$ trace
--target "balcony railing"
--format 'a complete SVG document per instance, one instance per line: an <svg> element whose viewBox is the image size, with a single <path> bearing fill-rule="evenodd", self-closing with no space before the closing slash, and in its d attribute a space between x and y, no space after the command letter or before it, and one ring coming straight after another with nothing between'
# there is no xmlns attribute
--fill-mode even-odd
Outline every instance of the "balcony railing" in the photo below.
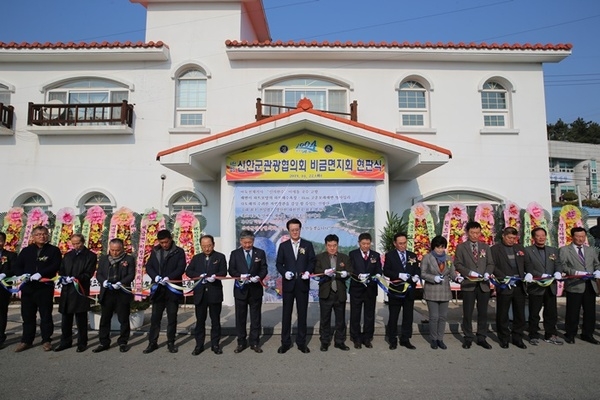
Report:
<svg viewBox="0 0 600 400"><path fill-rule="evenodd" d="M122 103L100 103L78 104L65 104L57 103L39 104L29 103L27 124L31 126L87 126L126 125L131 128L133 120L133 112L134 106L123 100Z"/></svg>
<svg viewBox="0 0 600 400"><path fill-rule="evenodd" d="M14 115L14 107L9 105L5 105L2 103L0 103L0 125L12 130Z"/></svg>
<svg viewBox="0 0 600 400"><path fill-rule="evenodd" d="M259 121L266 118L285 112L296 109L297 107L270 104L266 104L261 102L261 98L257 98L256 105L256 113L255 117L256 121ZM345 117L349 117L350 121L357 121L358 105L355 99L350 105L350 113L338 112L323 110L317 110L331 114L340 115Z"/></svg>

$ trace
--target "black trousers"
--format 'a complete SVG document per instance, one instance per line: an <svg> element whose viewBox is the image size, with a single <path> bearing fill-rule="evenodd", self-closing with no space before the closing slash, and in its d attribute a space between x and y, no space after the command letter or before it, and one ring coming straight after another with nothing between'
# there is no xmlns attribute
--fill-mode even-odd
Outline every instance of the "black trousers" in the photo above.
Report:
<svg viewBox="0 0 600 400"><path fill-rule="evenodd" d="M117 291L106 291L103 298L99 328L99 340L101 345L105 346L109 346L111 341L110 336L111 319L114 313L116 313L120 326L120 334L117 340L118 345L126 345L130 336L130 323L129 319L130 313L130 301L123 301L120 295Z"/></svg>
<svg viewBox="0 0 600 400"><path fill-rule="evenodd" d="M552 293L551 288L547 287L542 295L529 295L529 335L530 339L540 339L539 328L540 317L539 314L543 306L543 316L544 336L545 340L557 334L557 330L556 326L557 322L557 302L556 295Z"/></svg>
<svg viewBox="0 0 600 400"><path fill-rule="evenodd" d="M6 339L6 332L7 320L8 308L10 301L11 297L11 293L1 288L0 289L0 343L3 343Z"/></svg>
<svg viewBox="0 0 600 400"><path fill-rule="evenodd" d="M61 345L71 346L73 341L73 323L75 319L78 332L77 345L80 346L87 346L88 340L88 312L82 312L80 313L63 313L61 321L61 337L60 341Z"/></svg>
<svg viewBox="0 0 600 400"><path fill-rule="evenodd" d="M476 338L473 332L472 324L473 312L475 307L475 303L477 303L477 329L476 334L478 342L486 339L488 332L488 306L490 298L490 292L484 292L478 284L473 291L462 291L463 301L463 316L462 327L465 339L468 341L472 341Z"/></svg>
<svg viewBox="0 0 600 400"><path fill-rule="evenodd" d="M21 298L21 314L23 322L23 332L21 342L31 345L34 341L36 330L36 316L38 311L40 316L40 327L42 343L51 342L51 337L54 330L52 315L54 288L52 285L45 285L37 288L31 293L22 293Z"/></svg>
<svg viewBox="0 0 600 400"><path fill-rule="evenodd" d="M522 341L525 324L525 302L526 296L519 283L511 292L504 291L500 291L497 297L496 328L500 343L508 343L511 338L513 342ZM509 310L512 304L513 315L512 328L509 325Z"/></svg>
<svg viewBox="0 0 600 400"><path fill-rule="evenodd" d="M412 336L413 313L414 307L414 299L409 297L401 298L395 298L390 295L388 302L389 315L387 327L387 333L390 344L397 344L398 328L398 321L401 308L402 310L402 317L400 343L401 343L409 340Z"/></svg>
<svg viewBox="0 0 600 400"><path fill-rule="evenodd" d="M320 342L327 345L331 344L332 336L331 316L333 311L335 315L335 329L334 340L335 344L343 344L346 339L346 328L345 311L346 303L338 298L340 297L339 293L331 291L327 299L319 299L320 311Z"/></svg>
<svg viewBox="0 0 600 400"><path fill-rule="evenodd" d="M257 298L248 296L247 299L241 299L235 298L235 315L236 325L237 341L238 345L244 346L248 345L246 323L247 323L248 309L250 314L250 328L249 343L251 346L259 344L259 340L261 328L261 319L262 297Z"/></svg>
<svg viewBox="0 0 600 400"><path fill-rule="evenodd" d="M291 336L291 324L294 301L296 301L297 318L298 322L296 340L296 344L301 347L306 345L307 323L308 297L308 292L304 292L298 287L302 285L296 284L293 292L283 292L282 323L281 344L288 347L292 345Z"/></svg>
<svg viewBox="0 0 600 400"><path fill-rule="evenodd" d="M220 316L222 308L222 303L208 303L207 296L204 295L200 303L195 305L196 324L194 332L197 347L203 347L205 342L206 330L205 323L206 325L207 314L210 314L211 324L211 346L214 347L219 345L221 334Z"/></svg>
<svg viewBox="0 0 600 400"><path fill-rule="evenodd" d="M578 330L580 311L583 307L583 315L582 336L593 336L596 320L596 294L593 288L590 280L586 280L584 293L573 293L567 292L566 297L567 301L566 305L565 326L565 336L568 338L574 338Z"/></svg>
<svg viewBox="0 0 600 400"><path fill-rule="evenodd" d="M167 299L163 298L157 301L153 301L152 305L151 324L149 332L149 343L157 344L160 331L162 317L165 310L167 311L167 341L173 343L175 340L177 325L177 316L179 305L179 299Z"/></svg>
<svg viewBox="0 0 600 400"><path fill-rule="evenodd" d="M372 341L374 334L375 317L376 301L376 297L365 296L367 294L361 294L363 295L350 296L350 337L353 342L364 343ZM362 332L361 329L361 315L364 309L364 318Z"/></svg>

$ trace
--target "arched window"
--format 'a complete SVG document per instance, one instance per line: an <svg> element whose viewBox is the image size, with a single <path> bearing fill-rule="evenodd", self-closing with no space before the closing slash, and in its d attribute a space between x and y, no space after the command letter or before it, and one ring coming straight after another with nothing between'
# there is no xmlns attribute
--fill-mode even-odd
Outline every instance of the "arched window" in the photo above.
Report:
<svg viewBox="0 0 600 400"><path fill-rule="evenodd" d="M170 214L175 214L182 210L187 210L192 212L198 216L202 215L202 203L197 195L191 192L181 192L173 197L169 204L169 208Z"/></svg>
<svg viewBox="0 0 600 400"><path fill-rule="evenodd" d="M429 127L428 102L428 92L424 85L415 80L406 80L400 84L398 93L399 99L400 125L403 127Z"/></svg>
<svg viewBox="0 0 600 400"><path fill-rule="evenodd" d="M484 127L497 127L506 128L510 127L509 114L509 99L508 92L504 85L494 80L488 80L483 86L481 92L481 98L484 122Z"/></svg>
<svg viewBox="0 0 600 400"><path fill-rule="evenodd" d="M176 98L176 127L199 126L205 126L205 116L207 101L207 78L205 73L198 69L188 69L177 77Z"/></svg>
<svg viewBox="0 0 600 400"><path fill-rule="evenodd" d="M91 193L82 203L81 211L84 212L94 206L99 206L107 213L112 213L114 206L113 202L109 198L109 197L101 193Z"/></svg>
<svg viewBox="0 0 600 400"><path fill-rule="evenodd" d="M46 211L48 210L50 205L42 195L36 194L32 194L19 203L21 204L14 204L23 208L26 213L34 208L39 207Z"/></svg>
<svg viewBox="0 0 600 400"><path fill-rule="evenodd" d="M336 83L327 80L308 77L297 77L299 78L287 79L275 82L264 89L263 102L266 104L278 105L295 108L299 101L304 98L308 98L312 102L314 109L325 111L346 113L349 112L348 93L348 89ZM266 107L262 110L264 115L274 115L289 110L276 107Z"/></svg>

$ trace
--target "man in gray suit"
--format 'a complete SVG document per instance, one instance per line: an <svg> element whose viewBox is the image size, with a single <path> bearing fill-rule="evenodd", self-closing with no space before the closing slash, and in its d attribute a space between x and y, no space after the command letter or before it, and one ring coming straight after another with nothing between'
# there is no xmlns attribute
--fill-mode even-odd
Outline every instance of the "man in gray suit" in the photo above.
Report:
<svg viewBox="0 0 600 400"><path fill-rule="evenodd" d="M567 343L571 344L575 343L575 336L578 330L580 309L583 308L583 321L581 339L596 345L600 344L593 336L596 319L596 296L598 289L595 279L600 279L600 265L597 252L594 248L584 245L587 238L586 230L582 227L575 227L571 229L572 244L560 248L559 253L560 267L562 271L568 275L593 276L594 279L584 279L574 278L566 281L566 292L565 339Z"/></svg>
<svg viewBox="0 0 600 400"><path fill-rule="evenodd" d="M545 337L546 342L562 346L563 342L557 335L557 301L556 297L557 289L557 285L554 280L548 287L541 286L533 281L533 277L561 279L561 273L559 270L558 249L551 246L546 246L547 234L546 230L540 226L531 231L531 235L534 241L534 245L526 247L525 251L528 261L525 266L526 275L524 280L528 282L527 289L529 297L529 342L533 345L538 345L540 340L539 327L540 318L539 315L543 305L543 321Z"/></svg>
<svg viewBox="0 0 600 400"><path fill-rule="evenodd" d="M491 349L491 345L486 340L488 329L487 310L490 297L490 289L489 278L494 268L489 246L485 243L479 241L481 233L481 225L474 221L469 221L466 226L468 240L457 246L454 262L456 270L465 278L460 285L463 298L463 317L462 326L465 337L462 348L466 349L470 348L475 337L472 328L472 317L476 301L477 303L477 344L486 349ZM474 279L474 281L469 280L468 278Z"/></svg>

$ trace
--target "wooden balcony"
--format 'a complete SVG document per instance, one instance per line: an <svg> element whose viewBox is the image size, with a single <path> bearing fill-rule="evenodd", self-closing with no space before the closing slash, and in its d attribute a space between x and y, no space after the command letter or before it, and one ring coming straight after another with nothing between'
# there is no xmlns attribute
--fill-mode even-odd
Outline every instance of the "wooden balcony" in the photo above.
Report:
<svg viewBox="0 0 600 400"><path fill-rule="evenodd" d="M256 113L255 117L256 121L271 117L297 108L297 106L292 107L288 106L269 104L262 103L261 98L257 98L256 105ZM325 112L330 114L339 115L343 117L348 118L352 121L357 122L358 105L355 99L350 105L350 113L337 112L324 110L317 110L320 111Z"/></svg>
<svg viewBox="0 0 600 400"><path fill-rule="evenodd" d="M14 108L13 106L7 105L0 103L0 134L6 134L8 135L13 134Z"/></svg>
<svg viewBox="0 0 600 400"><path fill-rule="evenodd" d="M29 103L27 124L28 130L34 133L43 135L66 134L132 134L133 114L134 106L124 100L120 103L63 104L58 101L51 100L48 104L39 104Z"/></svg>

